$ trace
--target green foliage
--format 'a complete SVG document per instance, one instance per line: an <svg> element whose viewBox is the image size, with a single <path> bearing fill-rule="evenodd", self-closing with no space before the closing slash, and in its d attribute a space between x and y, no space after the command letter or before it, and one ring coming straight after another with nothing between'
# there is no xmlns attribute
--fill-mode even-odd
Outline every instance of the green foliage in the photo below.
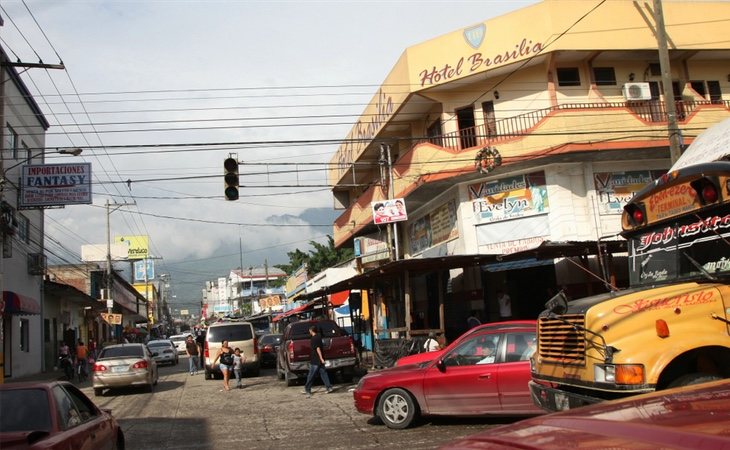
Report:
<svg viewBox="0 0 730 450"><path fill-rule="evenodd" d="M327 235L327 244L323 244L313 241L308 242L313 249L309 253L305 253L298 249L287 253L289 260L289 264L282 264L274 266L291 275L306 262L308 275L312 276L328 268L335 266L340 263L350 260L354 257L354 251L350 248L345 248L335 249L334 242L332 236Z"/></svg>

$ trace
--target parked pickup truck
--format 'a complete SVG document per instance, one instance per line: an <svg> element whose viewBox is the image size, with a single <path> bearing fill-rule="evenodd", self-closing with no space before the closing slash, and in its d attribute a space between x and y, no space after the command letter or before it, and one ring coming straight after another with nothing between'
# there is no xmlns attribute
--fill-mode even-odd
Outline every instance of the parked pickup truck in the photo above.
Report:
<svg viewBox="0 0 730 450"><path fill-rule="evenodd" d="M349 335L332 320L295 321L285 328L280 346L277 355L277 375L280 380L286 380L288 386L294 385L299 378L306 378L310 365L310 340L309 327L313 325L317 327L322 337L323 343L323 351L327 370L329 374L339 373L345 383L352 381L357 363L357 356L353 340Z"/></svg>

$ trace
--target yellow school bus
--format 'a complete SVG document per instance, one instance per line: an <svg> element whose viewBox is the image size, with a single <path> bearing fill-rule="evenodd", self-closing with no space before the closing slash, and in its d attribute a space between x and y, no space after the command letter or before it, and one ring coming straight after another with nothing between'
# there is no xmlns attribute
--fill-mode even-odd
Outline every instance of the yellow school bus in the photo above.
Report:
<svg viewBox="0 0 730 450"><path fill-rule="evenodd" d="M624 208L622 216L622 236L627 240L630 288L568 302L562 292L550 300L538 321L538 347L531 361L532 380L530 386L534 403L549 411L568 409L603 400L730 377L730 285L730 162L709 162L692 165L667 173L638 192Z"/></svg>

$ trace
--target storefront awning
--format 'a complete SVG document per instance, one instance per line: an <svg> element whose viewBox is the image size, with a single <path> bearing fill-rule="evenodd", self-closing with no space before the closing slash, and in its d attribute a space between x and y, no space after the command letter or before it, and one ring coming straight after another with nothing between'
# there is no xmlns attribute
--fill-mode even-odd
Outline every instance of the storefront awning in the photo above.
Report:
<svg viewBox="0 0 730 450"><path fill-rule="evenodd" d="M279 320L290 316L309 311L315 309L316 305L323 303L318 300L314 300L302 305L301 305L291 310L285 312L273 318L271 322L275 322Z"/></svg>
<svg viewBox="0 0 730 450"><path fill-rule="evenodd" d="M0 305L0 312L10 314L24 315L35 314L40 314L41 310L39 302L32 298L10 291L3 291L2 305Z"/></svg>

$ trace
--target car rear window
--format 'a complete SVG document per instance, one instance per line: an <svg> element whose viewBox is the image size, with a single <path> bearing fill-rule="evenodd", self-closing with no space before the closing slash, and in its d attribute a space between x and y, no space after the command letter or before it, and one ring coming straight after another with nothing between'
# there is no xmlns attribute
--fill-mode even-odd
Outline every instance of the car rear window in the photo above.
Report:
<svg viewBox="0 0 730 450"><path fill-rule="evenodd" d="M225 340L232 341L241 341L253 339L252 328L250 325L242 325L211 327L208 330L207 340L210 342L221 342Z"/></svg>
<svg viewBox="0 0 730 450"><path fill-rule="evenodd" d="M0 391L0 411L5 412L0 415L0 432L39 431L51 432L52 428L50 413L50 407L46 391L41 389L24 389L20 390L10 390Z"/></svg>
<svg viewBox="0 0 730 450"><path fill-rule="evenodd" d="M99 359L109 358L132 357L143 357L144 353L142 347L137 345L133 346L115 347L104 348L100 354Z"/></svg>
<svg viewBox="0 0 730 450"><path fill-rule="evenodd" d="M148 342L148 347L170 347L171 345L170 343L162 342L150 342L149 344Z"/></svg>
<svg viewBox="0 0 730 450"><path fill-rule="evenodd" d="M266 335L261 338L259 343L262 344L269 344L273 343L276 344L280 344L281 342L281 335Z"/></svg>
<svg viewBox="0 0 730 450"><path fill-rule="evenodd" d="M318 328L322 338L346 336L346 332L333 322L331 321L322 321L320 322L296 322L291 325L290 331L293 339L303 339L309 337L309 327L313 324Z"/></svg>

